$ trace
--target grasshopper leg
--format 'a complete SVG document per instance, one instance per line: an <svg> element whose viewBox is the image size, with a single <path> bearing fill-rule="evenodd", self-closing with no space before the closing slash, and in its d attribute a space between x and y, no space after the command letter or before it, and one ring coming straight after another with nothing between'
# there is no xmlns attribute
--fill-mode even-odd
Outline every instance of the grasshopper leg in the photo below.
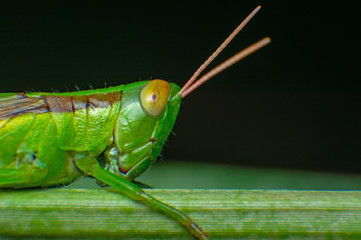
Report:
<svg viewBox="0 0 361 240"><path fill-rule="evenodd" d="M38 182L39 182L45 177L47 173L47 169L43 169L36 171L33 170L35 169L25 168L22 168L18 169L0 169L0 188L7 188L7 187L11 188L19 186L23 187L30 186L36 186Z"/></svg>
<svg viewBox="0 0 361 240"><path fill-rule="evenodd" d="M192 219L185 214L178 210L158 200L146 193L136 184L126 179L116 175L102 168L99 164L96 159L85 155L81 156L80 153L75 159L75 163L78 168L82 171L88 175L92 176L101 181L107 184L120 191L127 196L134 200L138 201L143 202L152 207L169 215L178 221L183 225L196 237L200 239L204 240L208 239L206 234L202 230Z"/></svg>
<svg viewBox="0 0 361 240"><path fill-rule="evenodd" d="M3 169L1 170L0 171L0 187L4 187L13 185L19 183L24 182L24 179L19 172L19 170L15 169Z"/></svg>

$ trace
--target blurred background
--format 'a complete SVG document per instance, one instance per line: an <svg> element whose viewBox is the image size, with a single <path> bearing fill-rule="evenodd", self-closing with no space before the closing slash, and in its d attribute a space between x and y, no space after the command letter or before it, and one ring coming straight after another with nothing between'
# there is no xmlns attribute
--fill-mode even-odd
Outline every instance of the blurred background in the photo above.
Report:
<svg viewBox="0 0 361 240"><path fill-rule="evenodd" d="M271 44L222 73L185 98L172 135L164 148L163 156L141 180L156 187L255 188L328 189L361 189L361 82L359 32L360 15L355 4L332 2L324 3L300 1L243 1L121 1L115 4L106 3L61 5L51 2L39 5L31 2L0 4L0 70L1 92L40 91L75 91L77 87L82 90L112 86L142 80L160 78L183 85L195 71L234 29L256 6L262 5L262 9L211 66L215 66L242 49L266 36L272 37Z"/></svg>

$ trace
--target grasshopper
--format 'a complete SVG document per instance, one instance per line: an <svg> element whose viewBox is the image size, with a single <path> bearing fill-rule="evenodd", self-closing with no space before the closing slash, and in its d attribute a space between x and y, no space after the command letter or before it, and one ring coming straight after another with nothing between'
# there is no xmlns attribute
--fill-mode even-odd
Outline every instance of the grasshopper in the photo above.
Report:
<svg viewBox="0 0 361 240"><path fill-rule="evenodd" d="M200 78L197 77L225 47L255 14L260 9L260 5L247 17L194 74L182 88L173 83L158 79L147 81L143 81L101 89L62 93L45 93L41 92L21 93L0 93L0 188L26 188L44 186L54 186L68 184L76 180L82 175L94 177L103 185L108 185L118 190L130 198L147 204L171 216L187 228L191 234L200 239L207 239L207 235L190 217L178 210L154 198L145 192L134 180L152 165L157 158L174 125L182 99L212 77L246 56L261 48L270 42L270 38L265 38L241 51Z"/></svg>

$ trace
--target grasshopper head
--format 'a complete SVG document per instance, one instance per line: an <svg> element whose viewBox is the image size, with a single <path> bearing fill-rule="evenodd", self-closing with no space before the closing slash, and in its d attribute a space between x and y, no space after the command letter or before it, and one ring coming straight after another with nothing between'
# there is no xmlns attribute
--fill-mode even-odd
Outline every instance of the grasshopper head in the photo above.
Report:
<svg viewBox="0 0 361 240"><path fill-rule="evenodd" d="M181 99L186 97L190 93L207 81L230 66L266 45L270 42L270 38L267 37L251 45L233 56L198 79L200 74L227 45L261 7L257 7L234 31L204 63L198 69L182 88L174 84L169 84L163 80L157 80L135 83L126 85L123 94L121 110L114 129L114 143L105 150L105 168L115 173L125 174L128 179L133 179L146 170L157 158L166 140L172 129L179 110Z"/></svg>
<svg viewBox="0 0 361 240"><path fill-rule="evenodd" d="M181 100L180 87L175 84L167 82L163 80L156 79L156 80L133 83L125 86L122 97L121 109L117 119L113 134L114 138L114 143L106 149L105 156L105 168L115 173L125 174L128 179L133 179L146 170L156 159L160 153L162 148L172 129L180 107Z"/></svg>

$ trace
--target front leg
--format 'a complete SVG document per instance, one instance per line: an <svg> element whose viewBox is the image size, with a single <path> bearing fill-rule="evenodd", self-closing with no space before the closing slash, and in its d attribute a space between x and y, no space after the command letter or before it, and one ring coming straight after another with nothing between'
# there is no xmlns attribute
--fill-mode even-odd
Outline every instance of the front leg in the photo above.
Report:
<svg viewBox="0 0 361 240"><path fill-rule="evenodd" d="M75 163L78 168L84 173L93 177L111 186L124 194L132 199L136 201L143 202L156 209L165 213L169 215L178 221L183 225L196 237L203 240L208 239L207 236L197 224L193 222L193 220L185 214L178 210L154 198L148 194L143 191L138 185L122 177L114 174L106 170L101 167L96 159L89 156L89 154L83 153L79 153L75 158Z"/></svg>

